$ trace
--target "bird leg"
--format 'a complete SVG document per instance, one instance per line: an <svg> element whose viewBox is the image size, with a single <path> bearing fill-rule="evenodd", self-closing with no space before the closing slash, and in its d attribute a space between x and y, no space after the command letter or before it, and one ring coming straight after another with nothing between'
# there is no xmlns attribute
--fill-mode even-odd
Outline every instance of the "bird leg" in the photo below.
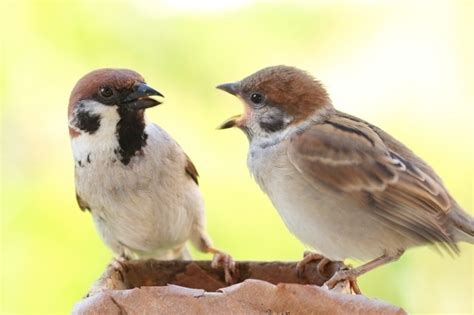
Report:
<svg viewBox="0 0 474 315"><path fill-rule="evenodd" d="M214 256L212 261L211 266L216 269L221 267L224 269L225 281L228 284L234 284L236 281L236 267L235 262L232 257L228 254L213 247L212 243L207 234L203 229L197 229L196 233L192 239L193 243L204 253L212 253Z"/></svg>
<svg viewBox="0 0 474 315"><path fill-rule="evenodd" d="M324 285L329 289L333 289L339 282L348 280L350 284L353 291L357 294L362 294L356 282L356 278L378 267L391 262L398 260L402 254L403 254L404 250L399 250L393 254L385 254L373 260L358 267L350 269L342 270L337 271Z"/></svg>
<svg viewBox="0 0 474 315"><path fill-rule="evenodd" d="M128 271L128 268L125 263L130 260L132 259L123 252L118 256L113 258L110 264L111 267L119 274L122 279L123 282L124 278L124 274Z"/></svg>
<svg viewBox="0 0 474 315"><path fill-rule="evenodd" d="M228 254L216 249L210 246L207 250L208 253L212 253L214 256L211 265L213 268L217 268L221 267L224 269L225 279L226 284L234 284L236 281L235 277L236 273L236 269L235 262L232 257Z"/></svg>
<svg viewBox="0 0 474 315"><path fill-rule="evenodd" d="M324 272L327 265L327 264L332 261L322 255L314 252L306 251L304 253L304 257L301 261L297 263L296 268L298 277L302 277L304 274L305 268L307 264L314 261L317 262L319 261L317 268L318 274L323 277L324 277Z"/></svg>

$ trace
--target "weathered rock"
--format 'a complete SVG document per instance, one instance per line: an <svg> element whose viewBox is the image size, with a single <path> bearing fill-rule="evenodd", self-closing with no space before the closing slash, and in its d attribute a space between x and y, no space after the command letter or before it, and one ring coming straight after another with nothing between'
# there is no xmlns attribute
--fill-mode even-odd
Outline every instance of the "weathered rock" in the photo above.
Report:
<svg viewBox="0 0 474 315"><path fill-rule="evenodd" d="M227 287L223 281L223 271L210 268L210 262L166 261L127 261L118 268L109 266L100 279L96 282L86 298L76 304L73 310L73 314L263 314L406 314L402 309L382 301L368 299L367 297L331 291L320 287L335 271L344 266L339 262L331 262L325 270L326 274L321 276L316 270L317 263L310 263L301 278L296 274L295 263L267 262L237 262L238 272L236 279L237 284Z"/></svg>

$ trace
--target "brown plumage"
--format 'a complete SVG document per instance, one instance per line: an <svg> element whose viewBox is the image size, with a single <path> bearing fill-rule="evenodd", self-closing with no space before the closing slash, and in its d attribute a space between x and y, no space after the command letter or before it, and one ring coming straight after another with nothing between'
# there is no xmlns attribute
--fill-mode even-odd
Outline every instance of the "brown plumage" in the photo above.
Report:
<svg viewBox="0 0 474 315"><path fill-rule="evenodd" d="M326 283L330 288L342 280L350 280L357 293L358 289L354 282L356 277L378 266L398 259L407 248L429 244L436 244L450 253L459 253L458 242L463 241L474 243L474 221L455 201L444 186L443 182L431 167L404 145L379 128L358 118L335 110L322 84L304 71L289 66L277 66L263 69L238 82L219 85L218 88L237 96L245 103L245 115L231 117L221 128L238 127L244 131L250 141L248 165L255 179L270 198L290 230L305 243L318 249L327 257L338 260L350 257L370 262L350 270L340 272Z"/></svg>
<svg viewBox="0 0 474 315"><path fill-rule="evenodd" d="M125 69L104 68L95 70L83 76L76 84L71 93L69 101L68 112L68 116L70 116L74 107L78 102L80 100L91 98L98 94L97 86L110 86L115 88L118 90L131 88L136 82L145 82L142 76L133 70Z"/></svg>
<svg viewBox="0 0 474 315"><path fill-rule="evenodd" d="M86 210L90 211L90 207L76 192L76 200L79 207L82 211L86 211Z"/></svg>
<svg viewBox="0 0 474 315"><path fill-rule="evenodd" d="M143 77L134 71L123 69L99 69L87 74L78 81L71 94L68 107L70 135L75 166L74 170L77 202L82 210L89 210L102 240L121 259L191 259L187 246L188 241L194 243L199 250L214 255L213 267L223 266L226 280L231 282L235 266L231 257L214 247L206 231L204 202L197 183L197 170L181 147L165 130L145 118L145 111L162 103L154 98L164 96L146 83Z"/></svg>
<svg viewBox="0 0 474 315"><path fill-rule="evenodd" d="M80 100L91 99L97 98L99 88L107 86L115 89L119 91L122 90L126 90L131 88L138 82L145 82L142 76L133 70L123 69L104 68L95 70L83 76L75 85L70 95L68 107L68 118L71 119L73 112L78 105ZM71 138L77 137L81 134L69 125L69 134Z"/></svg>
<svg viewBox="0 0 474 315"><path fill-rule="evenodd" d="M385 133L383 140L373 128L362 120L336 113L320 124L315 124L303 133L292 138L288 151L290 160L309 182L317 181L316 185L325 184L328 188L341 193L348 193L361 202L361 206L373 209L374 215L382 217L393 229L409 235L417 242L439 242L457 253L458 249L449 220L449 214L452 210L451 198L441 182L437 182L438 177L430 167L412 153L407 155L408 149L400 143L396 143L392 137ZM392 144L391 149L384 144L387 140ZM422 166L423 170L416 165Z"/></svg>
<svg viewBox="0 0 474 315"><path fill-rule="evenodd" d="M268 104L282 109L286 112L291 114L294 119L293 123L297 123L306 118L311 113L330 104L330 99L328 94L321 83L305 72L293 67L283 66L276 66L263 69L246 78L241 81L242 90L241 94L248 94L252 92L260 92L264 94L268 100ZM292 94L287 92L292 90Z"/></svg>
<svg viewBox="0 0 474 315"><path fill-rule="evenodd" d="M199 174L195 166L187 155L186 156L187 162L185 167L185 171L188 176L197 184L199 184L198 181Z"/></svg>

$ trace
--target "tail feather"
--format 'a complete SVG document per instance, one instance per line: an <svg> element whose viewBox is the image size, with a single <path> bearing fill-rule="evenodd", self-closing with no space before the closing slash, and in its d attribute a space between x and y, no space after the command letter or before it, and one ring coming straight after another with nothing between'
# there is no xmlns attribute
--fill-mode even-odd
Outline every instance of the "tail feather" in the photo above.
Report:
<svg viewBox="0 0 474 315"><path fill-rule="evenodd" d="M454 237L457 242L461 242L461 241L470 243L474 245L474 218L467 213L459 207L451 212L451 218L453 223L454 233Z"/></svg>

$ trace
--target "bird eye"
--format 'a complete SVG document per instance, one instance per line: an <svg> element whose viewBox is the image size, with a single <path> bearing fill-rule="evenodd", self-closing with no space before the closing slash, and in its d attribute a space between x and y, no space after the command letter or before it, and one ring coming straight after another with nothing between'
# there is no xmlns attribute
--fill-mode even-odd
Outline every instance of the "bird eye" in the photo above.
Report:
<svg viewBox="0 0 474 315"><path fill-rule="evenodd" d="M114 93L112 89L112 88L105 86L106 87L102 87L99 89L99 93L102 97L106 98L110 98Z"/></svg>
<svg viewBox="0 0 474 315"><path fill-rule="evenodd" d="M260 104L263 100L263 96L261 94L257 93L252 93L250 97L251 101L255 104Z"/></svg>

